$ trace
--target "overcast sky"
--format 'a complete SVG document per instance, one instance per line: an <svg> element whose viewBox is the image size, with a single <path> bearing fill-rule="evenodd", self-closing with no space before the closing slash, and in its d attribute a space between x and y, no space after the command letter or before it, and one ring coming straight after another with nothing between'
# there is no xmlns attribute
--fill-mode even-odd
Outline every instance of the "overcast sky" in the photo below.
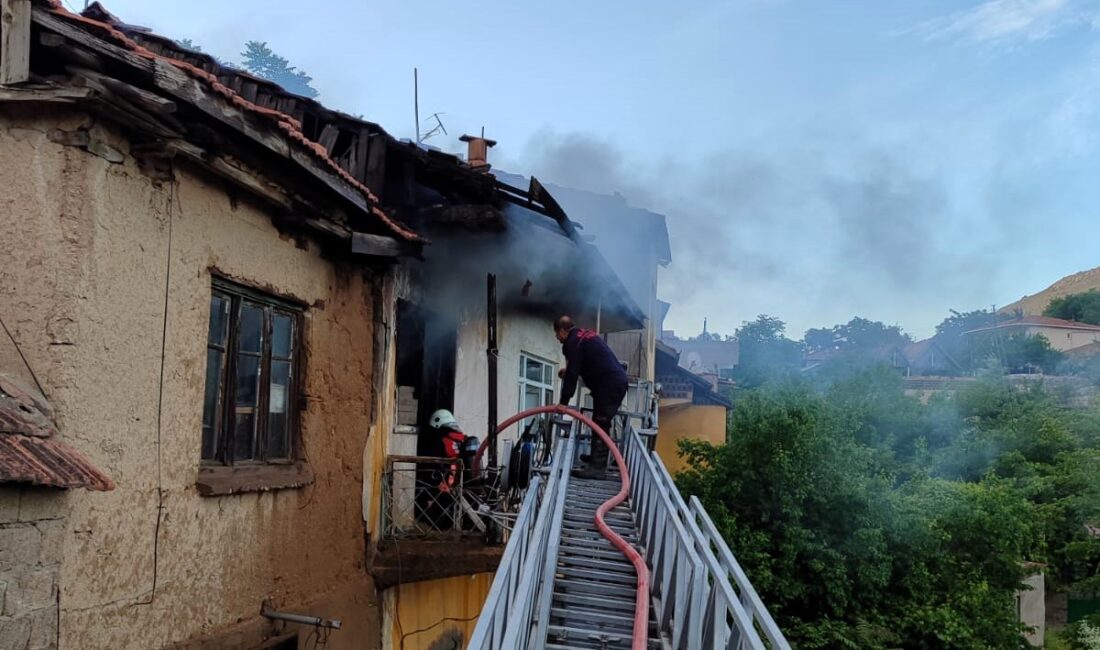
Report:
<svg viewBox="0 0 1100 650"><path fill-rule="evenodd" d="M449 132L428 142L450 151L464 151L456 136L482 128L500 143L490 154L495 166L566 185L622 194L634 204L668 214L674 261L662 279L662 296L674 304L667 324L683 334L697 334L706 315L712 331L729 332L761 312L781 317L796 339L809 327L833 325L857 315L900 325L917 336L927 335L949 310L1005 304L1072 272L1100 266L1100 0L739 0L728 2L649 0L591 2L317 0L310 2L110 0L103 4L123 20L194 42L223 59L238 60L245 39L262 40L311 75L324 103L375 120L399 138L413 134L412 68L420 67L422 117L439 111Z"/></svg>

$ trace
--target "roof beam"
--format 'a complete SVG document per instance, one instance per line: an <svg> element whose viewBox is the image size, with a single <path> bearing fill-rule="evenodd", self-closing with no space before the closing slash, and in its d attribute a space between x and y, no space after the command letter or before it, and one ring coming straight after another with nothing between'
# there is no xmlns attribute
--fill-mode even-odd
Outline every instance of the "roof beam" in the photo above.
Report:
<svg viewBox="0 0 1100 650"><path fill-rule="evenodd" d="M415 256L419 254L420 246L389 237L359 232L353 232L351 236L351 249L353 253L367 256L389 258Z"/></svg>
<svg viewBox="0 0 1100 650"><path fill-rule="evenodd" d="M316 180L361 211L371 215L373 206L364 194L337 173L328 169L324 163L290 143L289 137L266 125L260 126L255 118L225 99L215 96L201 83L175 65L163 59L148 59L92 35L45 10L36 8L34 12L34 20L43 27L65 37L97 54L120 60L150 76L157 89L193 106L201 112L258 143L269 152L281 158L290 160L307 171Z"/></svg>
<svg viewBox="0 0 1100 650"><path fill-rule="evenodd" d="M30 77L30 65L29 60L31 41L31 0L0 0L0 86L27 82Z"/></svg>

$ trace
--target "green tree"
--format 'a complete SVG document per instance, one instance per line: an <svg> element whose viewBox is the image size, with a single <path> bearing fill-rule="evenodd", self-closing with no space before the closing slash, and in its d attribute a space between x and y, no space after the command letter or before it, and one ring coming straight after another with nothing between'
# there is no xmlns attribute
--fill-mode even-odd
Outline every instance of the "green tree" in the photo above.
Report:
<svg viewBox="0 0 1100 650"><path fill-rule="evenodd" d="M972 371L981 365L980 357L975 357L971 348L971 339L967 332L993 326L1009 317L987 310L977 310L966 312L950 310L950 315L937 325L935 337L944 351L950 355L966 369Z"/></svg>
<svg viewBox="0 0 1100 650"><path fill-rule="evenodd" d="M801 344L784 337L785 323L780 319L761 314L755 321L745 321L737 331L736 337L739 343L739 363L734 372L734 378L741 387L754 387L762 385L771 379L787 376L797 371L801 364Z"/></svg>
<svg viewBox="0 0 1100 650"><path fill-rule="evenodd" d="M847 324L840 324L828 329L811 329L806 332L804 342L808 350L832 350L849 351L858 350L869 351L891 346L899 346L911 342L911 338L897 326L888 326L881 322L854 316Z"/></svg>
<svg viewBox="0 0 1100 650"><path fill-rule="evenodd" d="M1006 334L998 329L982 332L977 332L969 335L969 358L976 368L992 362L999 364L1006 371L1012 373L1054 372L1064 359L1064 355L1052 347L1048 339L1041 334L1029 335L1022 333Z"/></svg>
<svg viewBox="0 0 1100 650"><path fill-rule="evenodd" d="M1086 292L1053 298L1043 312L1044 316L1097 325L1100 324L1100 291L1090 290Z"/></svg>
<svg viewBox="0 0 1100 650"><path fill-rule="evenodd" d="M266 42L248 41L242 54L244 68L253 74L276 83L289 92L311 98L317 97L319 93L310 84L312 78L303 71L290 65L288 60L274 53L268 46Z"/></svg>
<svg viewBox="0 0 1100 650"><path fill-rule="evenodd" d="M907 478L895 471L902 456L891 449L896 427L919 421L926 406L903 396L898 384L879 385L874 371L820 393L805 385L778 385L743 393L731 417L727 444L719 446L691 441L681 445L691 468L676 477L682 491L699 497L794 646L801 648L1017 648L1021 630L1015 619L1014 596L1021 579L1021 562L1038 553L1040 524L1035 507L1006 479L990 474L970 483L916 473Z"/></svg>

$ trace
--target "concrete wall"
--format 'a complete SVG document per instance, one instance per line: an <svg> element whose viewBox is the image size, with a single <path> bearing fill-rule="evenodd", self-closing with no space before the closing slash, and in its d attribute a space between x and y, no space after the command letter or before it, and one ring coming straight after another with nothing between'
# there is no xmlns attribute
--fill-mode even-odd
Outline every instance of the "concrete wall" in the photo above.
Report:
<svg viewBox="0 0 1100 650"><path fill-rule="evenodd" d="M446 650L463 648L470 637L493 580L494 573L479 574L406 584L388 589L382 595L384 609L383 636L383 650Z"/></svg>
<svg viewBox="0 0 1100 650"><path fill-rule="evenodd" d="M65 492L58 490L5 485L0 487L0 648L16 648L20 650L48 650L56 647L57 612L57 588L63 547Z"/></svg>
<svg viewBox="0 0 1100 650"><path fill-rule="evenodd" d="M73 492L63 497L60 579L60 646L68 648L148 649L234 630L233 647L249 647L265 630L258 614L262 598L271 595L278 607L344 619L345 628L331 636L329 648L368 647L377 623L373 587L364 568L363 459L372 420L373 326L374 286L360 270L337 267L322 258L314 244L304 251L274 229L266 212L243 199L232 202L223 185L191 171L177 169L177 183L157 184L144 175L131 157L119 165L46 139L47 129L92 126L92 135L125 152L129 145L112 131L76 114L0 107L0 159L20 163L0 166L0 210L6 232L0 243L0 311L57 410L62 437L110 475L119 487L110 493ZM306 314L304 390L309 399L300 423L304 453L317 477L312 487L223 497L202 497L196 492L211 269L314 305Z"/></svg>
<svg viewBox="0 0 1100 650"><path fill-rule="evenodd" d="M685 460L678 455L678 441L686 439L707 441L713 444L723 444L726 439L726 408L718 405L695 405L688 403L677 403L669 405L662 401L659 410L659 431L656 441L656 452L670 473L675 473L687 467Z"/></svg>
<svg viewBox="0 0 1100 650"><path fill-rule="evenodd" d="M1017 593L1019 618L1020 622L1034 630L1026 635L1029 645L1042 648L1045 643L1045 625L1046 619L1044 574L1040 572L1028 576L1023 582L1029 589Z"/></svg>

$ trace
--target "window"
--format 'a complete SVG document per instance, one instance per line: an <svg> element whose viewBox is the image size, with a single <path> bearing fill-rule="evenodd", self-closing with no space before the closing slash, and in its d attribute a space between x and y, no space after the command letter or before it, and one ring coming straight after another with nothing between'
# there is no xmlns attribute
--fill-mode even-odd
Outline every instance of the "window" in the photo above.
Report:
<svg viewBox="0 0 1100 650"><path fill-rule="evenodd" d="M302 312L300 307L216 278L211 295L207 353L207 365L202 428L202 460L207 463L228 465L265 463L278 464L292 462L297 386L296 376L299 357L299 339Z"/></svg>
<svg viewBox="0 0 1100 650"><path fill-rule="evenodd" d="M520 354L519 399L520 411L535 407L554 404L554 381L556 374L556 365L525 353Z"/></svg>

